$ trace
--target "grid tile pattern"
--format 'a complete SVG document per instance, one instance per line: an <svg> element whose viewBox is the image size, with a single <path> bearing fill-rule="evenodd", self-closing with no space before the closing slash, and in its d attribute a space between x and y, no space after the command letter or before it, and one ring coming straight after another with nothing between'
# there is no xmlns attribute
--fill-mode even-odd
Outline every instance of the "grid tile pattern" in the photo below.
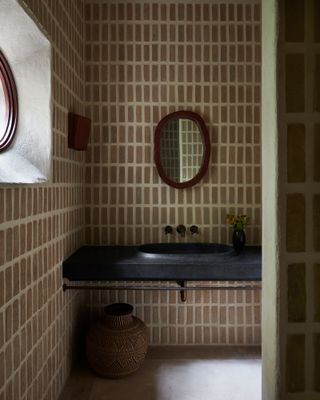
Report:
<svg viewBox="0 0 320 400"><path fill-rule="evenodd" d="M161 164L163 168L166 175L176 182L180 182L180 150L179 127L179 120L170 121L164 126L160 141L161 150L160 154Z"/></svg>
<svg viewBox="0 0 320 400"><path fill-rule="evenodd" d="M179 119L180 148L180 161L181 159L180 169L178 169L182 171L180 181L187 181L193 178L197 174L200 169L202 164L204 148L199 130L197 126L193 121L189 120Z"/></svg>
<svg viewBox="0 0 320 400"><path fill-rule="evenodd" d="M281 398L286 399L297 398L320 398L319 379L319 270L320 205L318 128L320 120L318 102L320 89L318 63L320 49L318 45L318 23L320 16L319 2L315 0L307 1L295 1L281 1L281 17L284 21L281 40L281 62L286 78L281 80L280 93L283 93L280 118L282 125L279 130L286 134L281 136L280 146L280 154L285 155L281 161L281 188L283 195L283 206L286 211L283 217L285 227L282 258L287 270L282 280L284 302L282 331L284 336L282 354L285 366Z"/></svg>
<svg viewBox="0 0 320 400"><path fill-rule="evenodd" d="M53 46L52 53L53 77L53 182L45 185L27 186L0 186L0 399L9 399L56 400L70 372L76 338L76 327L80 319L80 306L83 296L79 293L62 293L61 262L84 242L84 154L69 151L67 144L67 118L68 108L83 114L84 76L84 8L81 1L67 1L27 0L21 3L32 17L46 32Z"/></svg>
<svg viewBox="0 0 320 400"><path fill-rule="evenodd" d="M261 319L260 315L261 295L259 289L249 290L219 290L188 291L186 303L180 302L180 291L131 291L106 291L92 293L91 304L93 316L100 316L103 309L101 305L116 302L128 302L135 305L135 314L147 324L150 343L165 345L206 345L210 344L221 345L259 345L261 341ZM194 282L191 286L209 286L216 287L223 282ZM171 282L162 282L162 286L177 286ZM152 285L159 287L159 282L148 283L148 286ZM239 286L237 282L229 282L233 287ZM142 286L143 282L135 284ZM128 285L133 286L132 281ZM124 284L119 281L120 286Z"/></svg>
<svg viewBox="0 0 320 400"><path fill-rule="evenodd" d="M260 243L260 6L247 1L240 4L177 4L101 2L87 4L86 87L87 113L94 120L92 140L87 156L87 241L93 243L116 243L127 244L164 241L163 224L195 223L201 227L202 241L231 242L231 231L225 224L225 215L230 211L248 214L252 220L247 232L248 243ZM212 155L208 173L198 186L179 192L163 184L157 174L153 161L153 138L155 127L163 116L179 109L186 109L199 112L207 124L212 145Z"/></svg>
<svg viewBox="0 0 320 400"><path fill-rule="evenodd" d="M86 114L93 119L93 131L87 156L86 173L86 241L92 244L133 244L170 241L195 240L188 235L184 239L164 236L164 225L197 224L200 228L199 242L231 243L231 230L226 224L226 213L232 212L250 215L251 223L247 230L248 244L259 244L261 240L260 211L261 203L260 184L260 5L258 1L199 2L137 1L102 1L86 2ZM198 112L206 123L210 137L212 154L208 172L199 184L189 189L177 190L165 185L159 178L153 160L154 131L160 119L169 113L183 109ZM201 343L216 342L226 337L221 326L217 337L213 332L216 324L211 321L202 327L193 320L185 326L174 317L171 324L153 323L168 305L159 292L154 302L132 299L138 310L145 307L144 321L151 326L151 343ZM189 297L187 305L180 305L180 310L191 318L198 306L201 316L211 303ZM111 299L92 293L92 304L103 304ZM228 333L228 344L241 342L238 336ZM259 335L255 333L247 343L259 342ZM246 320L248 330L256 329L256 325ZM240 301L243 313L247 306ZM235 324L230 324L230 329L236 328Z"/></svg>

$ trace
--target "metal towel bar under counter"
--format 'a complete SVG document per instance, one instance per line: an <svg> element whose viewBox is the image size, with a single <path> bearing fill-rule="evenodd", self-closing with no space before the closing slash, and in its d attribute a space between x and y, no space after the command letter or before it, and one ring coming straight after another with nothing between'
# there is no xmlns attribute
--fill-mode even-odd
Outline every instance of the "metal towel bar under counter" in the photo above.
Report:
<svg viewBox="0 0 320 400"><path fill-rule="evenodd" d="M159 285L123 285L103 284L99 285L87 284L74 284L76 285L63 284L63 290L93 290L124 291L180 291L180 297L182 302L185 302L187 298L187 291L204 291L227 290L261 290L261 282L255 282L244 284L238 284L222 283L211 285L187 286L186 282L182 281L178 281L177 286Z"/></svg>
<svg viewBox="0 0 320 400"><path fill-rule="evenodd" d="M255 246L249 246L239 255L232 251L227 253L221 254L202 253L198 254L189 253L169 254L148 254L141 252L137 246L83 246L63 262L63 277L69 280L63 286L63 290L140 290L181 291L181 300L185 300L186 291L209 290L253 290L261 288L261 247ZM123 285L106 284L106 282L127 282ZM195 282L189 287L186 282ZM155 281L159 284L149 284ZM161 280L167 282L160 284ZM204 284L205 281L213 283ZM201 282L197 286L196 281ZM169 282L178 283L173 285ZM93 282L103 282L98 284ZM140 282L150 282L145 284Z"/></svg>

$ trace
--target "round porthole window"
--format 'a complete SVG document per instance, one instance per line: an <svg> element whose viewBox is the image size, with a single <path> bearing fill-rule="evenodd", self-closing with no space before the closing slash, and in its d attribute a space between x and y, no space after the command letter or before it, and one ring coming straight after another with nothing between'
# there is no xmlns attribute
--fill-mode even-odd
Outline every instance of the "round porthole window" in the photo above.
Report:
<svg viewBox="0 0 320 400"><path fill-rule="evenodd" d="M2 52L0 50L0 151L4 150L9 146L13 139L15 133L17 122L18 110L17 93L15 84L12 72L8 63Z"/></svg>

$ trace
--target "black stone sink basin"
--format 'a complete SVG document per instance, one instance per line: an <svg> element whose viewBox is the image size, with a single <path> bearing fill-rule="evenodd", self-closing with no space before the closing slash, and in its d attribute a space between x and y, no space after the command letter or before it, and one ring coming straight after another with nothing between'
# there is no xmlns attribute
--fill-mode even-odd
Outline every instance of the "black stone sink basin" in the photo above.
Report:
<svg viewBox="0 0 320 400"><path fill-rule="evenodd" d="M156 243L152 244L146 244L139 246L138 250L143 253L152 254L225 254L232 251L232 247L228 245L223 244L209 243Z"/></svg>
<svg viewBox="0 0 320 400"><path fill-rule="evenodd" d="M230 246L220 244L198 243L167 243L165 244L147 244L140 246L83 246L63 262L63 277L73 281L123 281L127 280L144 281L202 281L206 280L221 281L250 281L261 280L261 247L255 246L247 246L240 255L234 252Z"/></svg>

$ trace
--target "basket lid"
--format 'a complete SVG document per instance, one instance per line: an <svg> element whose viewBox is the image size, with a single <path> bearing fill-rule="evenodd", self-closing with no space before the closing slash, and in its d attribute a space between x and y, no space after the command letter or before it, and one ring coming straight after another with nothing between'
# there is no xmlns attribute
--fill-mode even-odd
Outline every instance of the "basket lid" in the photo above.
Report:
<svg viewBox="0 0 320 400"><path fill-rule="evenodd" d="M104 309L105 314L112 316L122 316L130 314L133 312L133 306L129 304L125 303L113 303L113 304L106 306Z"/></svg>

